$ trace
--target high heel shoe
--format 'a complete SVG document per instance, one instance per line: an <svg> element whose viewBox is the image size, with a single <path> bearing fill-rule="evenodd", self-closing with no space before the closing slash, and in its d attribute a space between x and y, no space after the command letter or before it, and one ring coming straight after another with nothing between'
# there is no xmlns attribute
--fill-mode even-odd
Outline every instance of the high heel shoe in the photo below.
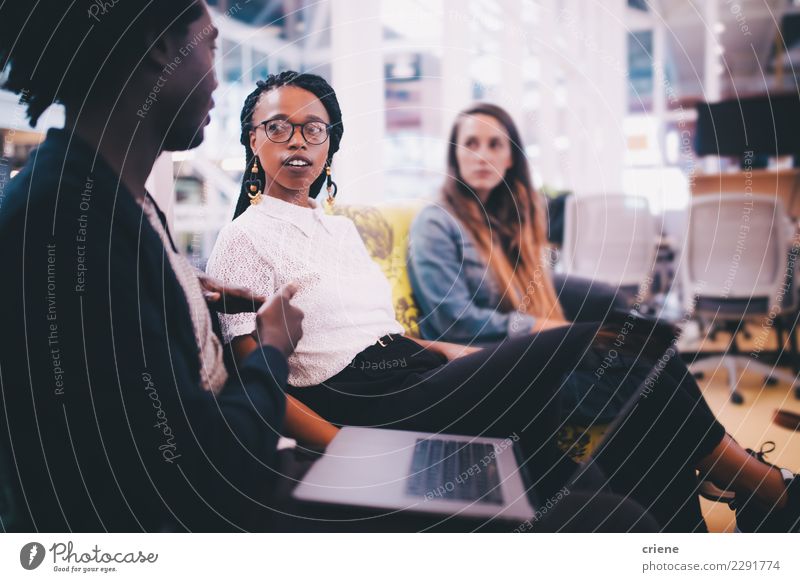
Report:
<svg viewBox="0 0 800 582"><path fill-rule="evenodd" d="M737 532L778 532L783 533L800 531L800 478L790 470L779 467L766 461L765 456L775 450L775 442L768 441L763 444L757 453L751 449L746 449L749 454L765 464L780 472L786 489L784 496L785 502L784 507L767 506L753 495L743 499L731 490L719 488L708 479L703 479L698 487L698 492L705 498L726 503L735 511Z"/></svg>

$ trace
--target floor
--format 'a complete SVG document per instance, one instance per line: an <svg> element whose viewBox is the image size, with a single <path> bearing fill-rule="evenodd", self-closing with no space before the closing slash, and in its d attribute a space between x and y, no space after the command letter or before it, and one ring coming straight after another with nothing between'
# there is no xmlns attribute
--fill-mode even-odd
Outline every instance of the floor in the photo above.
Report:
<svg viewBox="0 0 800 582"><path fill-rule="evenodd" d="M744 446L758 450L763 442L775 441L776 450L767 457L767 461L800 472L800 433L787 430L772 423L772 415L776 409L784 409L800 413L800 400L796 400L789 384L781 383L776 386L763 386L763 377L748 371L740 376L739 390L746 401L741 405L732 404L728 397L728 385L725 371L720 369L712 377L701 380L700 385L707 400L721 422L737 441ZM725 505L701 500L704 514L710 530L716 532L732 531L735 525L733 512ZM720 334L714 343L707 339L691 341L681 346L684 350L692 348L699 351L724 349L730 337L724 334ZM771 336L763 349L775 349L777 340ZM740 349L748 351L748 341L740 341Z"/></svg>

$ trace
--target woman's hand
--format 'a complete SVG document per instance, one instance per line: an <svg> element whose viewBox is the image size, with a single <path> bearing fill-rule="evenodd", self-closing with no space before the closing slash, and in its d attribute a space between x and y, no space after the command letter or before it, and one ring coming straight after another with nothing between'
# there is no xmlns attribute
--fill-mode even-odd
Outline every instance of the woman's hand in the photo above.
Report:
<svg viewBox="0 0 800 582"><path fill-rule="evenodd" d="M264 296L253 293L250 289L244 287L227 285L201 271L196 272L206 301L209 307L219 312L231 314L238 313L256 312L266 300Z"/></svg>
<svg viewBox="0 0 800 582"><path fill-rule="evenodd" d="M446 357L450 361L469 355L476 352L481 351L482 348L471 346L465 346L457 344L453 344L444 342L435 342L439 345L438 352Z"/></svg>
<svg viewBox="0 0 800 582"><path fill-rule="evenodd" d="M416 338L408 338L411 339L426 349L443 356L449 361L451 361L466 356L481 350L482 348L471 346L466 346L447 342L423 340Z"/></svg>

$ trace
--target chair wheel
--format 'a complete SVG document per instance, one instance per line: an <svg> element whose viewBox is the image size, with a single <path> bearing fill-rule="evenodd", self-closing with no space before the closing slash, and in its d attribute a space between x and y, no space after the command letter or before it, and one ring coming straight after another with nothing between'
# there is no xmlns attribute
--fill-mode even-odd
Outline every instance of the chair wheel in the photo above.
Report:
<svg viewBox="0 0 800 582"><path fill-rule="evenodd" d="M767 376L764 381L764 385L772 387L778 385L779 381L777 378L771 376Z"/></svg>
<svg viewBox="0 0 800 582"><path fill-rule="evenodd" d="M740 405L744 403L744 399L742 395L737 392L735 392L731 394L731 401L733 404Z"/></svg>

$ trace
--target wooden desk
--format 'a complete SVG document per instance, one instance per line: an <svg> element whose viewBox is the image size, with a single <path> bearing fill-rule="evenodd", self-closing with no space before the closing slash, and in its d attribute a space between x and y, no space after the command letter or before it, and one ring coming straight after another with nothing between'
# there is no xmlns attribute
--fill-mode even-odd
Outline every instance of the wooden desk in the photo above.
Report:
<svg viewBox="0 0 800 582"><path fill-rule="evenodd" d="M761 195L778 196L789 216L795 221L800 220L800 169L770 170L763 170L759 169L748 172L696 175L690 185L692 195L724 194L745 194L749 186L754 195Z"/></svg>

